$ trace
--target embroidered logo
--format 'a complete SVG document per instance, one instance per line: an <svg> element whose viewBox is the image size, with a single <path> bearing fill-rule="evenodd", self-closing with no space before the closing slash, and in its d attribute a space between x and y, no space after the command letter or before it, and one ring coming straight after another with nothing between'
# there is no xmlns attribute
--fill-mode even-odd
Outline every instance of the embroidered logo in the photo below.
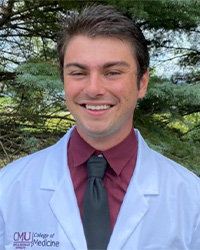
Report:
<svg viewBox="0 0 200 250"><path fill-rule="evenodd" d="M13 245L14 249L25 249L28 247L40 247L42 248L47 247L58 248L60 243L55 238L55 233L48 234L48 233L27 232L15 232L13 236Z"/></svg>

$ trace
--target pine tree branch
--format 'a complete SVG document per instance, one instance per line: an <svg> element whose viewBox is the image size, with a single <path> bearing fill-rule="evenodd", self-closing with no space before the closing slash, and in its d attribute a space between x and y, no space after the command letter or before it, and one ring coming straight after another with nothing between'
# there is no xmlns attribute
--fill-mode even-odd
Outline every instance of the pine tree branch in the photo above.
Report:
<svg viewBox="0 0 200 250"><path fill-rule="evenodd" d="M199 113L200 111L200 107L198 107L194 109L187 112L182 113L183 118L184 117L192 114Z"/></svg>
<svg viewBox="0 0 200 250"><path fill-rule="evenodd" d="M66 120L72 122L76 121L68 116L70 115L46 115L40 114L42 115L38 115L40 118L45 119L57 119ZM4 112L0 112L0 116L3 117L3 116L10 117L22 117L22 115L18 113L12 113ZM28 126L27 124L26 126ZM32 128L32 125L31 126Z"/></svg>
<svg viewBox="0 0 200 250"><path fill-rule="evenodd" d="M12 72L0 72L0 82L3 81L15 80L14 79L16 74Z"/></svg>
<svg viewBox="0 0 200 250"><path fill-rule="evenodd" d="M183 54L171 57L164 60L162 60L153 66L156 67L161 64L175 59L184 57L188 55L186 52L185 54Z"/></svg>
<svg viewBox="0 0 200 250"><path fill-rule="evenodd" d="M163 48L169 49L180 50L184 50L196 52L198 55L200 52L200 51L196 49L185 47L180 47L170 46L162 45Z"/></svg>
<svg viewBox="0 0 200 250"><path fill-rule="evenodd" d="M200 128L200 124L197 125L190 129L186 132L182 134L182 137L186 135L199 128Z"/></svg>
<svg viewBox="0 0 200 250"><path fill-rule="evenodd" d="M4 146L2 142L3 141L0 141L0 145L6 157L7 161L10 161L11 160L8 153L7 152L7 151Z"/></svg>
<svg viewBox="0 0 200 250"><path fill-rule="evenodd" d="M0 20L0 27L1 27L7 23L10 22L11 17L13 13L13 9L15 1L16 0L8 0L8 2L7 7L3 6L3 3L1 6L2 14L3 14L1 19Z"/></svg>

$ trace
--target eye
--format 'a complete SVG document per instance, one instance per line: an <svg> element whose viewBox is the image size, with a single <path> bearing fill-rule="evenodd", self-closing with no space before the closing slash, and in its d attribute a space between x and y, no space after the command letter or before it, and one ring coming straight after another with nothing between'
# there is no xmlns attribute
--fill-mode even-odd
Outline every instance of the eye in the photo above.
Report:
<svg viewBox="0 0 200 250"><path fill-rule="evenodd" d="M122 73L120 71L112 70L113 71L109 71L105 74L108 76L114 76L119 75Z"/></svg>
<svg viewBox="0 0 200 250"><path fill-rule="evenodd" d="M69 73L69 75L77 77L81 77L86 75L86 73L81 71L73 71Z"/></svg>

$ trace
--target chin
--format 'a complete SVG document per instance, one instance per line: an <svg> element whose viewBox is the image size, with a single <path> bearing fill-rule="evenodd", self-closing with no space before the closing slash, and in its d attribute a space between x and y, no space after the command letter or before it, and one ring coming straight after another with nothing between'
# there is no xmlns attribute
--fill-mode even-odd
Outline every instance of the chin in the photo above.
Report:
<svg viewBox="0 0 200 250"><path fill-rule="evenodd" d="M102 138L108 135L109 135L109 133L107 129L103 129L102 127L93 127L91 128L92 127L88 128L81 129L82 133L83 133L90 137L95 138Z"/></svg>

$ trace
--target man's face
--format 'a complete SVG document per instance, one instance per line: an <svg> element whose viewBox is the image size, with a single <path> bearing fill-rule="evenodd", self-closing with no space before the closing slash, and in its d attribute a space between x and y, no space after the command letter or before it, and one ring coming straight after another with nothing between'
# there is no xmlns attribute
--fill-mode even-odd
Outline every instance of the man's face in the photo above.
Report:
<svg viewBox="0 0 200 250"><path fill-rule="evenodd" d="M69 43L66 50L64 60L64 85L67 107L75 118L78 132L86 141L95 140L103 140L115 138L116 143L121 141L129 134L132 127L133 114L138 98L144 97L148 82L148 71L145 73L140 82L140 91L137 87L137 68L135 59L134 59L131 47L128 43L118 39L105 37L91 38L80 35L73 38Z"/></svg>

